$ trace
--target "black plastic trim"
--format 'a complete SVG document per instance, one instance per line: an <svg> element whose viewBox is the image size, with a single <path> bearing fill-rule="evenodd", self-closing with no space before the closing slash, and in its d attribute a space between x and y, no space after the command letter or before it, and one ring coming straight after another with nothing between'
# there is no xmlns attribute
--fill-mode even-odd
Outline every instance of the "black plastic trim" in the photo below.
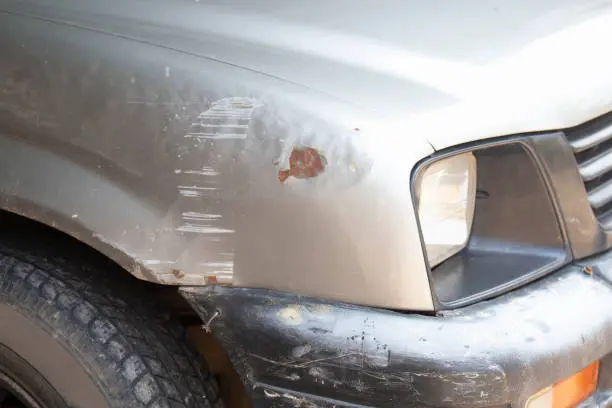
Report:
<svg viewBox="0 0 612 408"><path fill-rule="evenodd" d="M251 394L255 407L282 407L298 401L304 406L328 406L325 401L338 401L338 406L373 406L381 408L417 407L488 407L523 406L529 397L540 390L578 371L594 361L604 358L612 352L612 301L612 285L597 272L612 265L612 254L607 253L589 262L596 272L588 275L582 266L570 265L531 284L492 300L435 316L425 316L343 304L264 290L220 287L180 288L181 292L205 322L218 309L221 313L212 323L212 331L224 347Z"/></svg>

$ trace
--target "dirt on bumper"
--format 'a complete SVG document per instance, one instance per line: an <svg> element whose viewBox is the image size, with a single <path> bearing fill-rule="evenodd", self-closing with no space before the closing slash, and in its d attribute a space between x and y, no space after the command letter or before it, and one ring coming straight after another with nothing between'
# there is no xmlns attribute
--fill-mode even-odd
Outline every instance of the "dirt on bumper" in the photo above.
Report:
<svg viewBox="0 0 612 408"><path fill-rule="evenodd" d="M264 290L232 288L181 288L182 293L206 322L218 311L211 323L212 331L229 353L231 359L249 390L255 407L346 406L405 407L487 407L522 406L532 394L576 372L596 360L602 360L599 391L603 396L610 387L610 359L604 358L612 352L612 285L603 268L612 263L612 255L607 254L591 261L593 273L585 273L583 265L571 265L526 287L492 300L436 316L402 313L335 303Z"/></svg>

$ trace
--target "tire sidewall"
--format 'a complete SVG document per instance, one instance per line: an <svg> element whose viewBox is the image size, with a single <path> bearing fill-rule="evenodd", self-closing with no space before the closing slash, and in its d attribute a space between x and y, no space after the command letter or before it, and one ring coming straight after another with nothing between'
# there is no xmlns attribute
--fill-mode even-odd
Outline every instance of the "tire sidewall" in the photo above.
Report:
<svg viewBox="0 0 612 408"><path fill-rule="evenodd" d="M68 340L61 333L57 333L45 320L29 307L40 303L42 299L36 299L30 291L21 302L14 298L14 294L24 291L28 292L24 281L13 281L13 290L8 294L3 290L7 285L5 280L0 291L0 344L18 356L23 362L20 366L18 360L5 359L0 365L5 367L6 373L25 388L31 390L44 406L57 407L59 394L68 408L108 408L108 404L100 389L85 370L85 365L80 361L73 348L66 347L61 343ZM50 318L61 319L62 311L56 311ZM51 389L45 389L46 387L34 373L38 373ZM21 283L22 288L17 287Z"/></svg>

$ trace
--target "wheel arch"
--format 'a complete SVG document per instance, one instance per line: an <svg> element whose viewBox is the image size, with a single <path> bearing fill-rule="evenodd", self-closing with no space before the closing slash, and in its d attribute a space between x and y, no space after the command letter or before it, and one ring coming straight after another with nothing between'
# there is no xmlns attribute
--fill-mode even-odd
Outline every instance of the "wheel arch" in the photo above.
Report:
<svg viewBox="0 0 612 408"><path fill-rule="evenodd" d="M133 255L142 244L124 232L131 229L138 229L140 225L145 225L155 219L159 220L161 211L153 204L140 199L131 191L110 179L56 153L31 144L22 139L13 139L0 134L0 210L38 222L70 236L101 253L137 278L157 283L167 283L159 273L145 265Z"/></svg>
<svg viewBox="0 0 612 408"><path fill-rule="evenodd" d="M157 299L160 309L176 318L186 328L186 339L195 349L219 382L221 396L228 406L246 408L252 406L243 384L228 356L228 351L218 342L217 338L203 329L203 322L196 312L174 286L152 284L132 278L124 272L125 267L114 260L125 256L127 262L131 262L130 257L116 250L103 241L99 241L99 247L92 246L78 237L88 233L71 219L62 224L48 225L35 218L41 216L47 219L61 220L62 216L28 204L21 203L11 209L15 211L0 209L0 235L6 235L1 239L13 239L25 249L35 245L37 254L52 254L80 266L86 265L81 272L87 274L93 265L104 270L109 279L113 280L125 278L124 283L134 282L135 287L146 284ZM71 233L56 228L57 225L65 225ZM115 259L109 253L116 253Z"/></svg>

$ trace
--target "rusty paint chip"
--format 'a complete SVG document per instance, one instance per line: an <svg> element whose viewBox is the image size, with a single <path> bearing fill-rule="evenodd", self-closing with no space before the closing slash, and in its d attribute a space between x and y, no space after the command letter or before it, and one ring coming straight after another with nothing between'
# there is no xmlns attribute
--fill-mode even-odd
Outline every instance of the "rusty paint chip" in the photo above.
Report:
<svg viewBox="0 0 612 408"><path fill-rule="evenodd" d="M289 158L289 169L278 170L278 178L281 183L285 182L288 178L292 176L299 179L305 179L314 178L324 171L327 164L325 157L315 149L310 147L297 147L293 149Z"/></svg>
<svg viewBox="0 0 612 408"><path fill-rule="evenodd" d="M583 270L584 272L585 273L592 276L593 274L593 267L589 265L588 265L586 266L585 266Z"/></svg>
<svg viewBox="0 0 612 408"><path fill-rule="evenodd" d="M181 279L185 277L185 274L179 270L177 269L171 269L171 273L178 279Z"/></svg>

